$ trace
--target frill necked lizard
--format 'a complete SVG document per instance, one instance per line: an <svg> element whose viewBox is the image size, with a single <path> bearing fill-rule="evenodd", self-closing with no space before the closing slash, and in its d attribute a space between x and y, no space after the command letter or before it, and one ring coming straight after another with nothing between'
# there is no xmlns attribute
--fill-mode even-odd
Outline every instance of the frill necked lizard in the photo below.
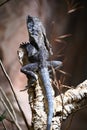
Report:
<svg viewBox="0 0 87 130"><path fill-rule="evenodd" d="M52 49L47 39L45 30L40 20L36 17L27 16L27 25L29 36L29 42L20 44L20 45L18 53L20 61L23 65L22 69L21 67L21 72L22 72L28 76L31 80L30 79L30 84L33 84L38 78L37 73L39 74L39 78L41 79L43 86L45 90L46 97L48 105L48 109L47 122L47 130L50 130L51 126L52 119L53 115L53 102L52 89L50 81L49 70L50 67L51 69L51 66L56 67L60 67L62 66L62 62L60 61L48 61L49 56L52 55Z"/></svg>

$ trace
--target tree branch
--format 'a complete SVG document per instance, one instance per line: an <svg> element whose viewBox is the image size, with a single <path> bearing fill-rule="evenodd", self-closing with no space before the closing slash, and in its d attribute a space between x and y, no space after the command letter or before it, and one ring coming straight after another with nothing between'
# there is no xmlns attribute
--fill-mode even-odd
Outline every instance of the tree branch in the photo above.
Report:
<svg viewBox="0 0 87 130"><path fill-rule="evenodd" d="M54 116L52 122L52 130L60 130L61 126L61 120L64 119L64 120L67 119L68 116L73 113L77 111L83 107L85 106L86 108L87 102L87 80L84 81L84 82L80 84L74 89L72 88L68 90L64 93L63 93L60 95L54 98ZM44 95L42 89L42 88L39 83L38 80L36 86L32 87L30 87L28 91L29 95L29 100L32 112L32 117L33 123L32 125L34 130L39 130L37 129L44 130L46 129L47 113L45 110L46 103L44 103ZM63 102L62 104L61 96L62 96ZM62 105L63 103L63 106ZM63 111L62 109L63 108Z"/></svg>

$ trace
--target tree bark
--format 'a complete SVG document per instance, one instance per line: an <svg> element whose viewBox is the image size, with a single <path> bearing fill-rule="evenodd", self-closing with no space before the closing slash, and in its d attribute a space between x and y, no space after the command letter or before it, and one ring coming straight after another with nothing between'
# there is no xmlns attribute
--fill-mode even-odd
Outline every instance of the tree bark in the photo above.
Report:
<svg viewBox="0 0 87 130"><path fill-rule="evenodd" d="M81 109L84 107L86 107L87 101L86 102L87 98L87 80L84 81L84 82L78 85L75 89L73 88L68 89L65 93L61 93L61 94L55 97L54 98L54 116L52 122L52 130L60 130L61 128L61 126L62 120L66 120L69 115L72 114ZM37 84L33 87L30 87L28 91L29 97L29 102L31 107L32 113L32 123L33 121L32 126L33 130L45 130L46 128L47 116L46 105L44 98L45 98L42 88L37 80ZM67 86L61 85L64 87L69 87Z"/></svg>

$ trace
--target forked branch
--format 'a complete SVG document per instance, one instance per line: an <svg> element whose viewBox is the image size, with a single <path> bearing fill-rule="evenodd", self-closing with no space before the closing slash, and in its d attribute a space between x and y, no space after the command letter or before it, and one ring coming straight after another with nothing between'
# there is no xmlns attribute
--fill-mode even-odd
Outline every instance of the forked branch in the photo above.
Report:
<svg viewBox="0 0 87 130"><path fill-rule="evenodd" d="M64 119L64 120L68 118L67 117L71 114L72 114L80 109L84 107L86 107L87 103L87 80L84 81L84 82L80 84L74 89L72 88L68 90L64 93L63 93L60 95L54 98L54 116L52 122L52 130L60 130L61 126L61 120ZM29 100L32 111L32 117L33 123L32 125L34 130L38 130L38 129L43 130L47 129L46 128L47 117L45 109L46 108L44 104L47 104L43 102L45 101L44 99L44 95L42 89L42 88L39 83L38 81L36 85L36 87L35 85L32 89L32 87L30 87L28 92L29 94ZM62 100L61 99L61 95L62 97L63 100ZM61 102L63 101L63 103ZM63 106L61 105L63 104ZM63 108L63 111L62 109Z"/></svg>

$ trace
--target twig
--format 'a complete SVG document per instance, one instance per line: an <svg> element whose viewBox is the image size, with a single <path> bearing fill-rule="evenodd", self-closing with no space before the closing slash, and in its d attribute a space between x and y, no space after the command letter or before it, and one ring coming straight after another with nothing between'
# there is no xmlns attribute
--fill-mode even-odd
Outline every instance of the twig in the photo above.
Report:
<svg viewBox="0 0 87 130"><path fill-rule="evenodd" d="M23 118L28 130L30 129L30 125L29 127L27 120L23 111L19 103L15 92L13 88L14 88L10 78L7 73L4 67L2 62L1 61L0 59L0 65L4 74L8 81L10 85L10 87L12 91L13 94L18 106L21 113L23 117Z"/></svg>
<svg viewBox="0 0 87 130"><path fill-rule="evenodd" d="M14 123L18 129L18 130L22 130L17 121L18 120L15 120L13 115L10 111L8 107L2 97L0 97L0 99L4 106L8 112L11 118L14 122Z"/></svg>
<svg viewBox="0 0 87 130"><path fill-rule="evenodd" d="M7 129L5 125L3 120L2 123L4 130L8 130Z"/></svg>
<svg viewBox="0 0 87 130"><path fill-rule="evenodd" d="M1 6L5 4L11 0L7 0L5 1L0 3L0 7Z"/></svg>
<svg viewBox="0 0 87 130"><path fill-rule="evenodd" d="M15 112L11 103L5 93L1 87L0 86L0 91L8 104L11 110L15 120L17 120L17 118Z"/></svg>

